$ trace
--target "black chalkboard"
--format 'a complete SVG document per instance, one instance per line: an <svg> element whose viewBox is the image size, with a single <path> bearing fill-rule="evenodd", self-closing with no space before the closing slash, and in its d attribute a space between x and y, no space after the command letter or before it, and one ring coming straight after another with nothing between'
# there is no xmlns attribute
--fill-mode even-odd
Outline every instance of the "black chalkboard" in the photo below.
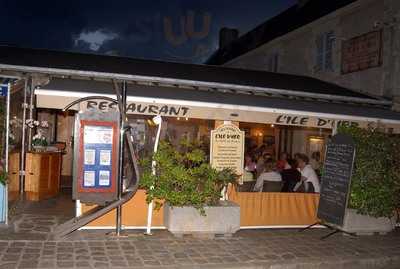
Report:
<svg viewBox="0 0 400 269"><path fill-rule="evenodd" d="M321 185L320 198L317 216L321 220L326 223L342 226L347 205L350 188L351 178L352 171L355 153L355 145L350 135L338 134L332 137L332 141L328 144L327 148L323 174L321 180Z"/></svg>

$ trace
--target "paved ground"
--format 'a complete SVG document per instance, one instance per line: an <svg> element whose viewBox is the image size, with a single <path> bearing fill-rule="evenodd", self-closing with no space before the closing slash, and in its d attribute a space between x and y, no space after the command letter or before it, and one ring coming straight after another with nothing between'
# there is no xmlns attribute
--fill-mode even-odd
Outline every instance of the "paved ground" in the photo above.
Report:
<svg viewBox="0 0 400 269"><path fill-rule="evenodd" d="M327 229L314 229L300 233L296 230L253 230L241 231L232 238L200 239L189 237L175 238L166 231L156 231L153 236L146 236L140 231L129 231L125 237L117 238L106 234L106 231L77 231L61 241L52 240L51 231L57 224L72 215L72 208L68 201L52 200L41 206L35 204L16 210L11 228L0 230L0 268L182 268L286 268L294 269L333 268L386 268L391 269L400 268L400 230L385 236L362 236L354 238L338 234L321 242L320 237L328 233ZM63 214L54 215L59 209Z"/></svg>

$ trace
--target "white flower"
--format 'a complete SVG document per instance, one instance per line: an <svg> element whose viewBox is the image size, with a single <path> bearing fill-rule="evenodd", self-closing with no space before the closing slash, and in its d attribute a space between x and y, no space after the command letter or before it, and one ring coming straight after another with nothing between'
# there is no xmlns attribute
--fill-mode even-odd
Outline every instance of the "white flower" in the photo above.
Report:
<svg viewBox="0 0 400 269"><path fill-rule="evenodd" d="M48 121L42 121L41 123L41 127L45 128L49 127Z"/></svg>
<svg viewBox="0 0 400 269"><path fill-rule="evenodd" d="M28 119L27 121L26 119L26 124L29 128L33 128L34 127L34 123L33 119Z"/></svg>
<svg viewBox="0 0 400 269"><path fill-rule="evenodd" d="M39 126L40 122L39 124L39 121L34 121L34 125L37 126Z"/></svg>

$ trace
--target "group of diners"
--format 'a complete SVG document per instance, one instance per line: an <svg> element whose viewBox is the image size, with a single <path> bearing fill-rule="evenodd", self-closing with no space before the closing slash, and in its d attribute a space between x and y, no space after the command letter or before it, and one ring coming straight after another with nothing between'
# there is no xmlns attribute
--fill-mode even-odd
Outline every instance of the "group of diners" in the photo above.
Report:
<svg viewBox="0 0 400 269"><path fill-rule="evenodd" d="M243 178L243 185L239 186L239 191L251 192L299 192L320 193L320 185L319 172L321 167L320 160L320 156L319 152L312 152L311 160L306 154L300 153L294 154L293 158L285 152L280 154L279 160L275 161L272 157L270 153L264 153L257 158L255 158L250 154L246 154L245 159L245 164Z"/></svg>

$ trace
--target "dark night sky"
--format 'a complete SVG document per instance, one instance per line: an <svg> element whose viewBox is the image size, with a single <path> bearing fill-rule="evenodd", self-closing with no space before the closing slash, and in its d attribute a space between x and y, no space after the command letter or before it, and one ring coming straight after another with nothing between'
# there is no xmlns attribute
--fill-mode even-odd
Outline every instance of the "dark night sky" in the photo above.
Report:
<svg viewBox="0 0 400 269"><path fill-rule="evenodd" d="M105 1L97 0L69 0L65 1L53 0L0 0L0 9L3 13L0 17L1 32L0 43L25 47L44 48L104 54L110 54L140 58L157 59L173 61L201 63L217 48L218 40L218 32L221 27L239 28L240 35L248 31L272 16L295 4L296 0L197 0L174 0L164 1L160 0L146 1L124 0ZM194 18L194 30L191 32L190 21L190 17Z"/></svg>

